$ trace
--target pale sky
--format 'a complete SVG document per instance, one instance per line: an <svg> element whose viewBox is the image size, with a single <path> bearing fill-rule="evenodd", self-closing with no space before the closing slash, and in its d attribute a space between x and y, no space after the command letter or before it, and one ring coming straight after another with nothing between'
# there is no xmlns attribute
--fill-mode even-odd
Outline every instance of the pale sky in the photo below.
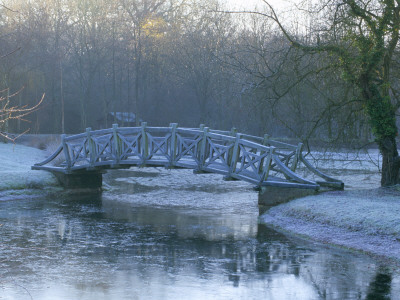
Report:
<svg viewBox="0 0 400 300"><path fill-rule="evenodd" d="M298 31L303 25L305 29L309 26L311 21L309 16L305 15L299 10L299 6L305 8L312 3L318 3L319 0L266 0L274 9L278 15L281 22L285 24L295 23ZM257 5L257 11L262 11L268 7L263 0L220 0L220 4L226 5L227 9L236 10L253 10Z"/></svg>
<svg viewBox="0 0 400 300"><path fill-rule="evenodd" d="M259 7L265 7L264 1L260 0L221 0L221 3L225 3L230 6L232 6L237 9L251 9L255 7L256 5ZM285 0L268 0L268 1L274 8L275 9L280 9L286 6L290 5L291 1Z"/></svg>

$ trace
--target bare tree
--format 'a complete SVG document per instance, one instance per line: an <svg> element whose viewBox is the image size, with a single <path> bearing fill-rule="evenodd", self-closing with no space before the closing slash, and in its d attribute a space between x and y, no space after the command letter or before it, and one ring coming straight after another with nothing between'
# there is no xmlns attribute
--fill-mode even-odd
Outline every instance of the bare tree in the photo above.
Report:
<svg viewBox="0 0 400 300"><path fill-rule="evenodd" d="M11 95L8 87L7 89L0 91L0 108L0 127L3 129L0 131L0 135L6 140L14 142L18 138L29 131L28 129L21 133L13 135L8 132L8 123L13 120L26 121L25 117L30 114L36 111L39 107L43 101L45 95L43 94L42 98L33 106L29 107L27 105L23 106L19 106L18 104L14 104L14 100L16 96L20 93L22 89Z"/></svg>
<svg viewBox="0 0 400 300"><path fill-rule="evenodd" d="M316 14L321 22L316 22L316 28L314 28L314 38L305 41L289 31L281 21L275 10L267 1L263 0L269 11L255 13L273 20L292 46L309 54L316 54L327 53L331 57L330 66L342 72L342 78L356 90L356 101L360 103L363 109L368 116L371 127L383 159L381 185L386 186L400 183L400 160L397 149L396 138L398 131L396 124L396 112L400 106L400 102L393 96L397 94L395 88L398 84L397 79L392 76L392 61L394 60L399 40L400 20L400 0L382 1L346 0L324 1L308 12Z"/></svg>

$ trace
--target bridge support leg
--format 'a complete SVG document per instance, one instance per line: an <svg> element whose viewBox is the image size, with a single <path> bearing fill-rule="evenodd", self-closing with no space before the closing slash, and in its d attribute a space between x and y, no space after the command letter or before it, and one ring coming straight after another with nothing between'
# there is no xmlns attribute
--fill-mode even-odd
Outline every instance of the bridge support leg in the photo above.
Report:
<svg viewBox="0 0 400 300"><path fill-rule="evenodd" d="M313 189L292 188L278 187L269 186L267 187L261 187L259 190L258 200L259 210L260 215L262 214L270 208L277 205L288 202L297 198L306 197L304 196L314 195L318 193L318 191Z"/></svg>
<svg viewBox="0 0 400 300"><path fill-rule="evenodd" d="M87 171L85 172L67 174L56 172L53 173L64 188L71 189L97 189L101 188L102 184L102 173L97 171Z"/></svg>

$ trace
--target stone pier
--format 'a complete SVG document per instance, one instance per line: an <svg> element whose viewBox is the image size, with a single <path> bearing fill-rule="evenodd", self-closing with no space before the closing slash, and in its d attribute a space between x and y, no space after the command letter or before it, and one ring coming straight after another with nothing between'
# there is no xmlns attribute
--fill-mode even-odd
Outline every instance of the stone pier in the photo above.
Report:
<svg viewBox="0 0 400 300"><path fill-rule="evenodd" d="M277 187L271 186L266 187L260 187L259 191L258 200L259 209L260 215L262 214L270 208L277 205L288 202L297 198L305 197L306 196L319 194L317 189L290 188Z"/></svg>
<svg viewBox="0 0 400 300"><path fill-rule="evenodd" d="M100 189L102 186L102 172L96 171L81 171L83 172L78 172L70 174L65 174L61 172L52 172L63 187L69 189Z"/></svg>

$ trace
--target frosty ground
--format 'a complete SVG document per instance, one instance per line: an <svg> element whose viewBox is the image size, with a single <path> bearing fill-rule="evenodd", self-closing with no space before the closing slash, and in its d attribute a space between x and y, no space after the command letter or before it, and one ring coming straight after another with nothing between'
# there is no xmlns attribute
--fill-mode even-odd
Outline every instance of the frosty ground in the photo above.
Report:
<svg viewBox="0 0 400 300"><path fill-rule="evenodd" d="M264 223L292 233L324 243L337 245L348 248L367 252L381 256L394 258L400 260L400 191L395 188L380 188L361 190L333 192L329 192L314 196L310 196L292 201L272 208L259 218Z"/></svg>
<svg viewBox="0 0 400 300"><path fill-rule="evenodd" d="M44 151L34 148L16 144L8 143L9 144L0 143L0 159L1 163L0 174L0 200L8 199L16 197L22 193L31 192L35 190L44 190L58 185L56 180L50 173L43 171L34 171L30 169L32 165L45 159L48 154Z"/></svg>
<svg viewBox="0 0 400 300"><path fill-rule="evenodd" d="M330 170L332 175L337 177L344 181L346 185L345 191L333 191L299 199L274 207L260 217L260 222L273 226L282 230L324 243L332 244L400 260L400 188L379 188L379 174L377 170L379 163L379 156L376 150L362 155L351 153L331 157L325 153L315 153L314 162L322 169ZM38 149L21 145L6 144L0 143L0 158L2 165L0 172L0 200L8 200L37 191L41 191L57 187L57 181L50 173L43 171L31 171L30 166L45 159L50 153Z"/></svg>
<svg viewBox="0 0 400 300"><path fill-rule="evenodd" d="M334 154L330 157L321 153L316 155L316 163L333 175L345 182L345 191L332 191L294 200L288 203L273 207L260 217L261 222L287 232L320 242L365 252L380 256L394 258L400 261L400 186L385 188L379 187L380 179L378 167L380 163L378 150L371 150L366 153L358 153Z"/></svg>

